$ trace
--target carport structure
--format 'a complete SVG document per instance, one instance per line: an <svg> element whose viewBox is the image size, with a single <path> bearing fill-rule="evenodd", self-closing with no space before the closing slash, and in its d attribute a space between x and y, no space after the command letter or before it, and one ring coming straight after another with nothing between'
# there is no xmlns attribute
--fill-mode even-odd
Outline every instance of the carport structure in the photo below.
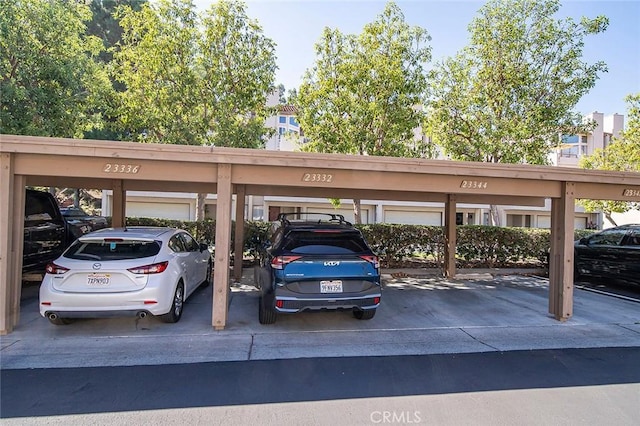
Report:
<svg viewBox="0 0 640 426"><path fill-rule="evenodd" d="M43 186L109 189L113 191L113 226L124 226L127 191L148 191L217 193L212 326L220 331L226 326L229 300L230 268L230 250L232 219L236 221L236 253L242 251L245 195L255 195L437 202L445 203L445 252L444 275L455 277L456 203L543 206L546 198L551 198L551 251L549 275L549 313L561 321L570 319L573 308L573 240L575 199L582 198L633 201L640 201L640 174L542 166L512 165L399 158L321 154L225 148L0 135L0 334L10 333L18 323L20 304L25 186ZM234 193L236 197L236 210L233 216L232 203ZM233 272L239 278L242 266Z"/></svg>

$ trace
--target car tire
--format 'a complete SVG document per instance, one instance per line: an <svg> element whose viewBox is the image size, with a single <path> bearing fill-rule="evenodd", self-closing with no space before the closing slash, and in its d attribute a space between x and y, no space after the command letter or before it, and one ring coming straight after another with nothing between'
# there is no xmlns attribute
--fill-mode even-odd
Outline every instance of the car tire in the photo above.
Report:
<svg viewBox="0 0 640 426"><path fill-rule="evenodd" d="M73 321L73 319L67 318L62 318L58 317L54 319L48 318L51 323L55 325L67 325L72 323Z"/></svg>
<svg viewBox="0 0 640 426"><path fill-rule="evenodd" d="M167 313L160 316L160 318L163 322L170 323L175 323L179 321L181 317L183 312L184 298L184 286L182 282L179 282L174 293L170 311Z"/></svg>
<svg viewBox="0 0 640 426"><path fill-rule="evenodd" d="M363 310L359 309L354 309L353 311L353 315L356 319L363 320L368 320L372 319L375 315L376 311L376 309Z"/></svg>
<svg viewBox="0 0 640 426"><path fill-rule="evenodd" d="M260 296L258 304L259 304L259 323L265 325L272 324L276 322L277 317L277 313L271 305L270 300L272 298L268 297Z"/></svg>
<svg viewBox="0 0 640 426"><path fill-rule="evenodd" d="M211 261L210 260L207 267L207 271L205 279L202 283L201 286L202 288L207 287L212 283L212 272L213 270Z"/></svg>

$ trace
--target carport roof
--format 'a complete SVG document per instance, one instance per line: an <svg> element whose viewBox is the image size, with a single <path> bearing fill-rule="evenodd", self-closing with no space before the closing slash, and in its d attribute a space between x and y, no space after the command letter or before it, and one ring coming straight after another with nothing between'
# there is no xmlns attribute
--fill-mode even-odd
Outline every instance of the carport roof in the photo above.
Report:
<svg viewBox="0 0 640 426"><path fill-rule="evenodd" d="M112 186L105 181L122 180L128 190L156 190L188 192L215 192L218 164L232 164L232 184L245 185L247 194L309 196L339 198L388 199L406 201L445 201L445 194L457 194L459 202L477 203L540 204L540 198L560 196L562 182L576 182L576 198L592 198L628 201L640 201L640 174L549 166L463 162L458 161L273 151L248 149L90 140L7 135L1 135L0 152L14 154L14 174L27 176L27 183L34 185L57 185L104 188ZM525 197L538 198L527 201Z"/></svg>

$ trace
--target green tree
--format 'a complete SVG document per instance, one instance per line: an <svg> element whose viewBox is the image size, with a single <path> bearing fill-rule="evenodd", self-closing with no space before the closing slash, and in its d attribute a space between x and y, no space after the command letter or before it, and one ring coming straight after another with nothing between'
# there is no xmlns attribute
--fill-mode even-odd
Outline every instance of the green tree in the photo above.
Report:
<svg viewBox="0 0 640 426"><path fill-rule="evenodd" d="M195 62L197 50L197 15L190 1L171 1L161 0L156 6L145 4L138 12L127 6L118 9L117 17L123 29L122 42L114 52L112 66L113 78L125 88L118 96L115 114L120 130L130 135L131 139L148 142L199 145L205 142L204 130L199 125L199 98L198 75Z"/></svg>
<svg viewBox="0 0 640 426"><path fill-rule="evenodd" d="M109 92L111 87L104 68L95 60L103 48L99 38L86 35L86 22L91 19L91 11L83 2L56 0L3 0L0 9L0 132L5 133L43 136L82 137L85 132L102 126L102 116L98 107Z"/></svg>
<svg viewBox="0 0 640 426"><path fill-rule="evenodd" d="M265 138L273 130L265 128L265 119L275 111L266 107L267 96L274 90L276 65L275 50L275 43L264 35L258 23L247 16L245 3L236 1L217 1L205 13L203 19L204 37L200 39L199 47L201 52L198 62L204 84L200 94L203 104L202 116L206 133L207 143L217 146L252 148L265 148Z"/></svg>
<svg viewBox="0 0 640 426"><path fill-rule="evenodd" d="M431 58L430 38L426 30L408 25L399 7L390 1L374 22L367 24L360 35L346 35L335 29L325 28L322 38L315 46L317 58L313 67L307 71L295 100L299 121L309 142L302 147L303 151L360 155L391 156L413 156L422 151L414 136L415 129L419 127L422 113L420 108L427 85L425 66ZM360 223L359 200L354 200L355 221Z"/></svg>
<svg viewBox="0 0 640 426"><path fill-rule="evenodd" d="M603 149L596 149L593 154L581 158L579 164L582 168L589 169L620 171L640 172L640 93L627 96L628 110L627 114L628 122L626 130L622 132L619 138L614 138L610 144ZM587 212L602 211L605 216L613 225L617 225L611 213L623 213L633 209L640 209L640 203L602 200L578 200Z"/></svg>
<svg viewBox="0 0 640 426"><path fill-rule="evenodd" d="M454 160L504 163L547 164L549 151L558 143L558 134L573 133L581 129L581 115L573 111L579 99L594 86L599 74L608 70L603 62L589 64L582 61L584 41L587 36L607 30L608 18L601 16L591 19L583 18L577 23L572 18L558 19L554 18L560 7L560 0L491 0L482 7L469 26L470 43L456 55L436 65L432 73L430 99L425 127L435 142ZM492 206L494 224L498 224L495 206Z"/></svg>
<svg viewBox="0 0 640 426"><path fill-rule="evenodd" d="M99 59L103 62L107 63L112 60L112 53L111 49L122 40L122 29L115 14L118 7L129 5L133 10L140 10L143 4L147 3L149 0L93 0L89 2L89 6L92 13L92 18L87 25L87 34L99 37L102 41L105 48L99 55Z"/></svg>
<svg viewBox="0 0 640 426"><path fill-rule="evenodd" d="M160 143L257 148L264 147L264 136L269 132L264 126L267 115L266 97L274 89L275 64L274 43L264 36L258 24L247 17L244 3L236 1L218 1L200 16L190 0L160 0L144 5L138 12L126 6L119 9L117 17L123 29L122 41L114 51L113 77L126 88L119 96L116 114L117 126L133 140ZM198 219L204 216L204 194L198 194Z"/></svg>

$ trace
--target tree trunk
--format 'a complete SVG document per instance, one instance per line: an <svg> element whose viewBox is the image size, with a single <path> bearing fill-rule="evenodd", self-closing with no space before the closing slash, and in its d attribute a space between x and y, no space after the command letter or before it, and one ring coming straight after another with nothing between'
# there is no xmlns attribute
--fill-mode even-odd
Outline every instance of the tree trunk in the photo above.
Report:
<svg viewBox="0 0 640 426"><path fill-rule="evenodd" d="M361 216L360 211L361 213L361 204L360 199L354 199L353 201L354 219L356 224L360 224L362 223Z"/></svg>
<svg viewBox="0 0 640 426"><path fill-rule="evenodd" d="M604 215L606 218L614 227L618 225L611 215L611 212L604 212Z"/></svg>
<svg viewBox="0 0 640 426"><path fill-rule="evenodd" d="M492 226L501 226L500 221L500 217L497 205L493 205L490 205L490 221Z"/></svg>
<svg viewBox="0 0 640 426"><path fill-rule="evenodd" d="M201 221L205 219L205 203L207 195L206 193L199 193L198 195L197 193L196 208L196 221Z"/></svg>

